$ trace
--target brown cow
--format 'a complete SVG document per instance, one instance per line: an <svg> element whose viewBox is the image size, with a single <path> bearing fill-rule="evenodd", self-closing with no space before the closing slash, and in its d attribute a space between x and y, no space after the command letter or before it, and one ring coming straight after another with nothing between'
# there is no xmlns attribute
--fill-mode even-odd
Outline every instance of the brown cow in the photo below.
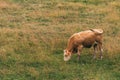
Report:
<svg viewBox="0 0 120 80"><path fill-rule="evenodd" d="M73 53L77 53L78 55L78 60L80 58L80 54L83 48L89 48L93 46L94 50L94 58L96 58L96 51L99 50L100 50L100 58L102 59L103 58L102 55L103 50L102 47L102 38L103 30L101 29L92 29L84 31L77 33L74 34L69 38L68 42L67 47L64 51L64 61L68 61L71 57L71 56Z"/></svg>

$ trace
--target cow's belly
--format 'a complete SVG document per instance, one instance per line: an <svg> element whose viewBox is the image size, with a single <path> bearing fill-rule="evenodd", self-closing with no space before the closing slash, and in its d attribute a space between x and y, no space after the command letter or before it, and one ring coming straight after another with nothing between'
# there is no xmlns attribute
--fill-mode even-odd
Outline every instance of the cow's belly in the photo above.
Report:
<svg viewBox="0 0 120 80"><path fill-rule="evenodd" d="M89 41L84 41L82 44L83 46L87 48L91 48L95 41L93 40Z"/></svg>
<svg viewBox="0 0 120 80"><path fill-rule="evenodd" d="M82 45L86 48L91 48L92 44L84 44Z"/></svg>

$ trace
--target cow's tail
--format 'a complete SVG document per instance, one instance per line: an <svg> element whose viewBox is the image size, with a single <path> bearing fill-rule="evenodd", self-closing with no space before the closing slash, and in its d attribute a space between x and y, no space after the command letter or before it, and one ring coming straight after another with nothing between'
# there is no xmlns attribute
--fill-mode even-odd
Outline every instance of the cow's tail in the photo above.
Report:
<svg viewBox="0 0 120 80"><path fill-rule="evenodd" d="M89 29L96 34L103 34L103 30L101 29Z"/></svg>

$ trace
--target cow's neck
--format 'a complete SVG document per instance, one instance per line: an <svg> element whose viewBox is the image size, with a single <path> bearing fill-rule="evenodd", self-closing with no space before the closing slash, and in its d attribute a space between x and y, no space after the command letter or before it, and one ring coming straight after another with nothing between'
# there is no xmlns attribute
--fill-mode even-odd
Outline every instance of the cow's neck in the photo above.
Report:
<svg viewBox="0 0 120 80"><path fill-rule="evenodd" d="M70 53L71 52L73 51L73 46L70 44L68 44L67 49Z"/></svg>

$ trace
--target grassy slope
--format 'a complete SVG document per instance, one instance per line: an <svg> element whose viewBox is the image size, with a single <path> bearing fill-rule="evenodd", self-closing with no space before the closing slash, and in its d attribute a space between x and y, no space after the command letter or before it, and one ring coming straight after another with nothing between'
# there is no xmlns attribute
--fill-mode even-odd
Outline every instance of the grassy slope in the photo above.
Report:
<svg viewBox="0 0 120 80"><path fill-rule="evenodd" d="M119 50L120 44L119 45L120 40L120 27L119 29L120 23L120 2L116 0L88 0L90 1L84 0L0 0L0 79L3 80L119 80L120 78L120 48ZM104 31L104 58L102 61L98 59L96 60L92 60L92 54L93 50L84 49L81 56L80 62L77 62L77 56L73 55L72 59L68 62L63 62L63 50L66 46L67 40L73 33L91 28L102 28Z"/></svg>

